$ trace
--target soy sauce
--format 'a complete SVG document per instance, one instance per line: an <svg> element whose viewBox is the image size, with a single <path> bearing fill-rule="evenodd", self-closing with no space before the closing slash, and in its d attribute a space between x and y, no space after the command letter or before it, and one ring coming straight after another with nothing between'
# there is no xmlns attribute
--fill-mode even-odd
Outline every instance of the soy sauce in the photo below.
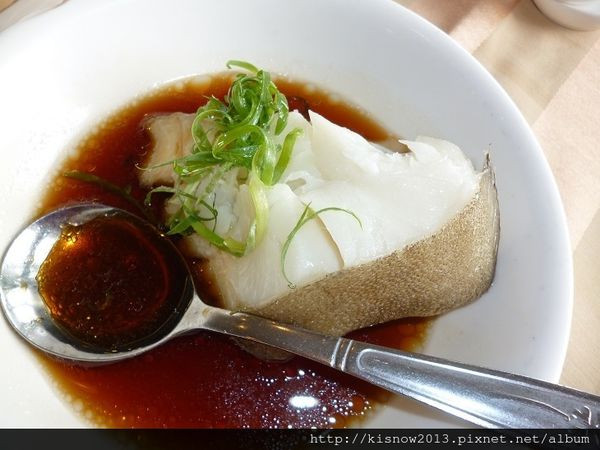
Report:
<svg viewBox="0 0 600 450"><path fill-rule="evenodd" d="M91 347L101 351L126 350L161 337L169 321L180 309L186 281L186 268L169 248L171 244L163 238L148 224L138 223L123 215L114 214L106 216L100 216L80 225L66 225L41 267L37 277L39 290L55 322L66 332Z"/></svg>

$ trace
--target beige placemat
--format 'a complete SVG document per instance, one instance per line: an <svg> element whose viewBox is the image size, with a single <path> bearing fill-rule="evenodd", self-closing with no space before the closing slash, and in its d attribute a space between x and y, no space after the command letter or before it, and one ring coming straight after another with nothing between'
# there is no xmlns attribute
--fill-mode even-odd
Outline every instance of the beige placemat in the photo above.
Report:
<svg viewBox="0 0 600 450"><path fill-rule="evenodd" d="M17 0L0 0L0 11L1 11L9 6Z"/></svg>
<svg viewBox="0 0 600 450"><path fill-rule="evenodd" d="M557 181L566 212L574 254L575 300L571 337L561 383L600 394L600 259L600 30L587 32L569 30L551 22L535 6L531 0L397 0L444 30L483 64L508 92L531 125L545 153Z"/></svg>

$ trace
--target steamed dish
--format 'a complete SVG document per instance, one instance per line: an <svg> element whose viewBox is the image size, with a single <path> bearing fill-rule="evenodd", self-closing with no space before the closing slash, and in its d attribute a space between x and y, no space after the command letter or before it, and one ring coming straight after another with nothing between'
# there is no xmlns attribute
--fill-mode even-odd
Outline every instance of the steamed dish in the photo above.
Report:
<svg viewBox="0 0 600 450"><path fill-rule="evenodd" d="M391 152L311 111L307 116L288 110L287 103L266 73L244 63L238 63L245 72L237 76L224 101L212 99L195 114L176 113L154 116L147 123L154 144L139 175L142 186L172 195L163 208L172 234L183 234L187 253L208 260L209 270L226 309L247 311L332 334L342 334L358 328L403 317L436 315L471 301L485 291L492 281L496 256L499 222L493 174L488 165L478 173L458 147L446 141L425 137L403 142L408 152Z"/></svg>
<svg viewBox="0 0 600 450"><path fill-rule="evenodd" d="M491 168L478 173L456 147L436 139L417 138L398 155L365 141L389 142L390 134L358 110L314 86L280 78L272 85L268 75L246 65L238 67L245 82L234 88L230 72L186 80L151 93L119 111L81 141L76 154L66 160L42 201L42 213L75 202L98 202L122 208L146 218L170 234L185 255L200 296L211 305L242 309L336 335L374 323L386 323L352 332L351 338L409 351L420 350L431 320L419 316L440 313L475 298L488 287L492 275L497 241L497 203ZM44 359L53 379L93 424L114 427L320 428L354 426L377 404L386 400L386 394L359 381L299 357L279 363L264 361L241 349L227 337L201 331L168 342L142 357L97 368L76 367L54 359ZM148 272L130 274L144 284ZM125 251L115 239L106 248ZM298 402L307 400L315 407L298 408ZM114 329L112 320L104 321L108 333Z"/></svg>

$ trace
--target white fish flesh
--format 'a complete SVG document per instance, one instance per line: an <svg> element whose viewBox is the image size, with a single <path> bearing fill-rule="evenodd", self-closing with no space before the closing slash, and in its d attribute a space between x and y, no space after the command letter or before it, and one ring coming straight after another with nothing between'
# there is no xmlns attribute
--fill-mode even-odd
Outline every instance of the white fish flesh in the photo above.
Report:
<svg viewBox="0 0 600 450"><path fill-rule="evenodd" d="M270 210L266 236L253 251L241 257L234 256L212 246L196 235L186 237L188 250L196 256L206 257L225 307L232 310L262 307L286 294L338 271L370 262L404 248L437 232L469 203L478 192L480 175L458 147L446 141L421 136L413 141L402 141L411 151L406 153L389 152L374 145L352 131L334 124L318 114L310 112L310 123L297 112L290 112L286 128L278 140L295 128L301 128L303 133L297 140L290 162L279 183L269 188L267 194ZM216 230L222 235L241 239L248 231L254 215L247 185L238 183L238 172L235 168L220 180L212 200L218 212ZM165 162L189 153L191 149L190 127L194 116L178 113L153 118L150 128L155 144L149 156L148 165ZM282 246L307 205L314 210L330 207L343 208L351 211L360 219L360 223L352 215L339 211L326 211L304 225L293 239L285 259L286 274L295 286L291 287L283 274L281 263ZM141 172L141 183L147 186L174 182L171 166Z"/></svg>

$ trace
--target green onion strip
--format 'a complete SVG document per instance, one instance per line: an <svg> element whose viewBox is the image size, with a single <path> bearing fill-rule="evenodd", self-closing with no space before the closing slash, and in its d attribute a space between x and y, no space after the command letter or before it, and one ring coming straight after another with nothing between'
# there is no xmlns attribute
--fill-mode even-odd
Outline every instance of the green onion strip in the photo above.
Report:
<svg viewBox="0 0 600 450"><path fill-rule="evenodd" d="M334 211L346 213L353 217L358 223L362 230L362 222L356 214L350 210L337 207L328 207L315 211L307 204L296 224L287 237L287 238L283 245L280 257L280 263L283 276L288 283L289 288L294 289L296 286L289 278L286 272L285 266L285 262L289 248L295 236L306 223L316 218L321 214L328 211Z"/></svg>
<svg viewBox="0 0 600 450"><path fill-rule="evenodd" d="M178 176L174 187L159 186L151 191L146 198L146 204L150 203L152 193L169 192L177 197L180 207L168 222L169 234L186 234L195 232L220 249L237 256L245 255L256 246L265 235L269 216L269 207L265 190L279 181L289 162L294 144L302 130L297 128L286 134L282 146L272 143L272 135L280 135L286 126L289 109L286 97L279 91L271 79L270 74L246 62L232 60L227 63L228 68L237 67L248 73L238 73L223 101L211 96L205 105L198 109L191 130L194 144L190 155L170 162ZM215 230L218 217L217 211L210 202L214 202L216 186L226 173L235 168L244 169L247 176L249 191L254 211L254 219L245 240L241 241L219 235ZM211 129L207 130L202 124L206 119L210 121ZM207 226L212 221L212 227Z"/></svg>

